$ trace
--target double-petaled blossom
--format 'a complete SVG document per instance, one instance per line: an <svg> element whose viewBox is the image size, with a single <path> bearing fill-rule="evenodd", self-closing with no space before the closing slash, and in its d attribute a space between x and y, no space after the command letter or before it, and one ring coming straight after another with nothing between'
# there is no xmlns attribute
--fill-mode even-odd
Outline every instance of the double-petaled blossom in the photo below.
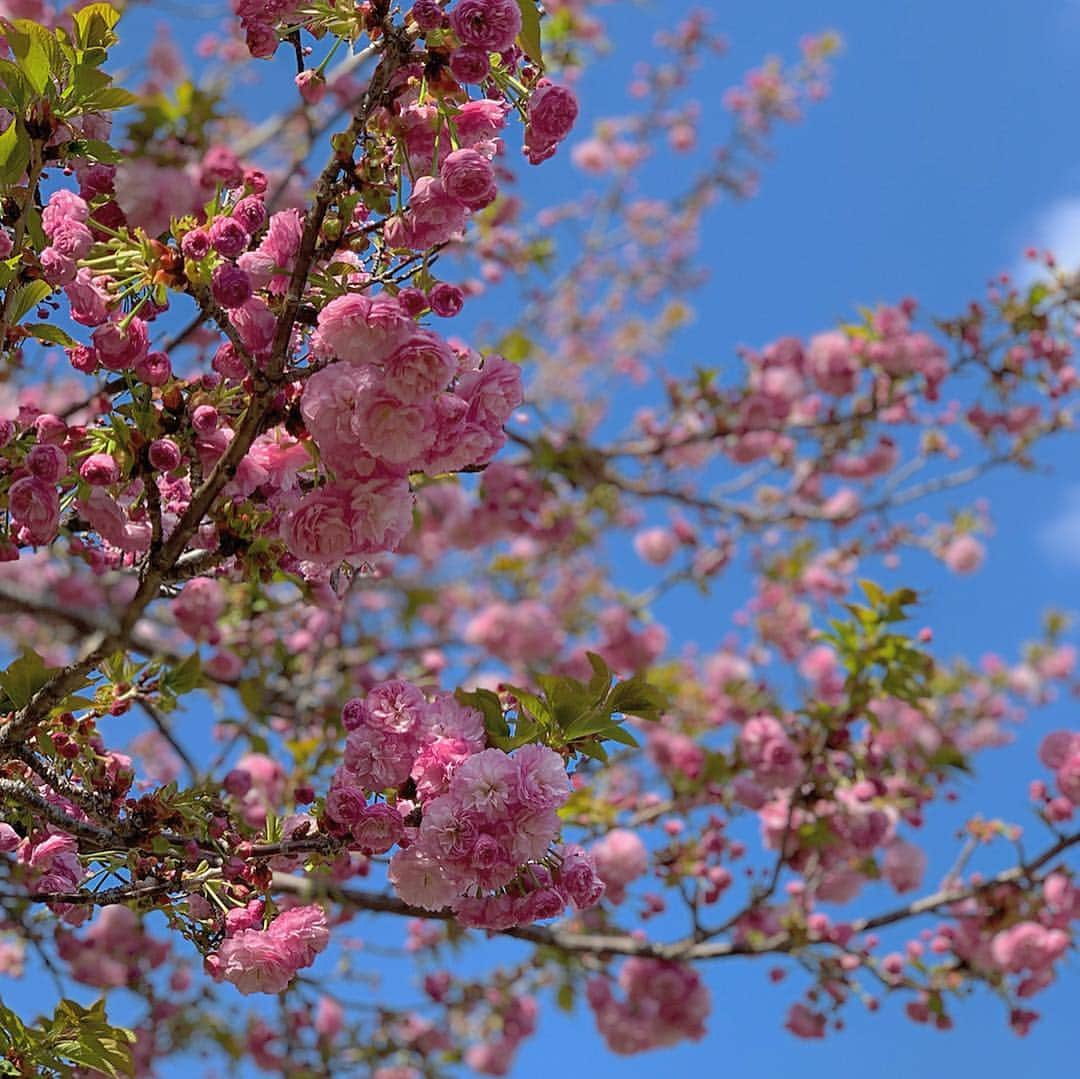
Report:
<svg viewBox="0 0 1080 1079"><path fill-rule="evenodd" d="M325 913L318 905L292 908L278 915L267 928L245 928L228 937L208 964L216 977L230 982L243 994L261 993L276 994L284 991L298 971L311 965L328 944L329 936Z"/></svg>

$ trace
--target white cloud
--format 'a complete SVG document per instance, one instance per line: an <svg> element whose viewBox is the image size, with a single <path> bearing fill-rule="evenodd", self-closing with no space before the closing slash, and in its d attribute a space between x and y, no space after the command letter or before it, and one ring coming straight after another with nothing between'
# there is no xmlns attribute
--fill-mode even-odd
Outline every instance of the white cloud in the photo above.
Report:
<svg viewBox="0 0 1080 1079"><path fill-rule="evenodd" d="M1039 536L1040 545L1051 560L1060 565L1080 569L1080 487L1074 486L1066 492L1063 504L1057 515L1041 528Z"/></svg>
<svg viewBox="0 0 1080 1079"><path fill-rule="evenodd" d="M1048 250L1052 252L1062 268L1074 271L1080 270L1080 196L1059 199L1038 214L1025 235L1025 247L1036 247L1039 251ZM1041 265L1025 258L1015 269L1014 276L1019 283L1029 283L1041 275Z"/></svg>

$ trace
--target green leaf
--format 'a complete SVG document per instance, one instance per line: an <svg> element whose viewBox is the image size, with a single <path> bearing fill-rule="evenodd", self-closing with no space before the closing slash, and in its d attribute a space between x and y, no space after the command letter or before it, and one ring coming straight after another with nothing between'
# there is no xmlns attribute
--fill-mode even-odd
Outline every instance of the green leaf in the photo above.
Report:
<svg viewBox="0 0 1080 1079"><path fill-rule="evenodd" d="M518 37L518 41L527 56L542 68L543 64L540 17L534 0L518 0L522 18L522 29Z"/></svg>
<svg viewBox="0 0 1080 1079"><path fill-rule="evenodd" d="M887 601L887 597L883 589L872 581L863 579L858 582L870 603L876 607L883 606Z"/></svg>
<svg viewBox="0 0 1080 1079"><path fill-rule="evenodd" d="M521 710L523 709L537 721L549 720L551 716L550 710L546 703L535 695L520 687L510 685L505 688L516 700L519 706L519 722L522 714Z"/></svg>
<svg viewBox="0 0 1080 1079"><path fill-rule="evenodd" d="M240 698L248 712L257 716L263 715L265 710L263 686L260 680L253 678L242 680L237 687Z"/></svg>
<svg viewBox="0 0 1080 1079"><path fill-rule="evenodd" d="M0 288L4 288L9 284L17 277L22 265L22 260L20 256L16 256L6 260L0 261Z"/></svg>
<svg viewBox="0 0 1080 1079"><path fill-rule="evenodd" d="M201 658L198 652L194 652L164 677L164 681L178 697L190 692L199 686L202 680Z"/></svg>
<svg viewBox="0 0 1080 1079"><path fill-rule="evenodd" d="M76 68L71 86L71 97L75 103L80 103L86 98L109 87L112 81L111 76L95 67L83 64Z"/></svg>
<svg viewBox="0 0 1080 1079"><path fill-rule="evenodd" d="M73 348L78 346L78 342L65 331L58 327L47 323L31 323L24 327L32 336L41 341L62 346L66 348Z"/></svg>
<svg viewBox="0 0 1080 1079"><path fill-rule="evenodd" d="M500 339L495 348L496 352L512 363L519 364L524 362L532 355L535 346L527 336L519 330L514 330Z"/></svg>
<svg viewBox="0 0 1080 1079"><path fill-rule="evenodd" d="M935 768L942 769L951 768L969 774L975 774L966 757L956 746L947 743L940 746L929 759L928 764Z"/></svg>
<svg viewBox="0 0 1080 1079"><path fill-rule="evenodd" d="M0 80L4 85L11 98L11 103L14 107L11 111L23 114L34 96L34 91L26 77L16 64L6 59L0 59Z"/></svg>
<svg viewBox="0 0 1080 1079"><path fill-rule="evenodd" d="M510 728L505 718L500 700L494 692L486 689L479 689L470 693L458 688L454 696L460 703L479 710L484 717L485 729L493 743L500 748L505 748L510 739Z"/></svg>
<svg viewBox="0 0 1080 1079"><path fill-rule="evenodd" d="M640 743L632 733L625 728L616 723L612 723L605 733L606 738L632 748L640 747Z"/></svg>
<svg viewBox="0 0 1080 1079"><path fill-rule="evenodd" d="M9 1047L17 1047L25 1044L26 1038L26 1029L20 1017L0 1002L0 1039Z"/></svg>
<svg viewBox="0 0 1080 1079"><path fill-rule="evenodd" d="M19 659L15 661L4 671L0 673L0 685L12 703L17 708L22 708L41 687L45 685L59 668L47 668L38 653L25 649Z"/></svg>
<svg viewBox="0 0 1080 1079"><path fill-rule="evenodd" d="M26 231L36 251L41 251L50 243L44 232L42 214L36 206L32 206L27 216L26 223Z"/></svg>
<svg viewBox="0 0 1080 1079"><path fill-rule="evenodd" d="M110 87L93 93L80 102L86 110L102 112L115 110L138 103L139 99L136 95L120 87Z"/></svg>
<svg viewBox="0 0 1080 1079"><path fill-rule="evenodd" d="M658 720L667 707L667 696L658 688L650 684L640 676L618 683L610 695L608 703L612 712L632 715L651 721Z"/></svg>
<svg viewBox="0 0 1080 1079"><path fill-rule="evenodd" d="M120 12L109 3L92 3L74 14L73 21L75 31L76 43L83 48L105 48L116 42L116 36L112 32L120 17Z"/></svg>
<svg viewBox="0 0 1080 1079"><path fill-rule="evenodd" d="M610 738L609 730L613 728L618 729L618 725L612 721L610 714L607 710L587 712L576 719L565 728L564 732L568 741L585 738L602 734Z"/></svg>
<svg viewBox="0 0 1080 1079"><path fill-rule="evenodd" d="M575 747L585 756L603 763L607 762L608 758L608 754L599 741L586 741Z"/></svg>
<svg viewBox="0 0 1080 1079"><path fill-rule="evenodd" d="M89 1010L70 1000L63 1000L57 1007L52 1019L38 1035L38 1045L34 1054L35 1060L66 1072L72 1064L94 1069L115 1079L134 1074L131 1046L135 1039L133 1032L124 1028L114 1027L108 1022L104 1008L104 1001L99 1000Z"/></svg>
<svg viewBox="0 0 1080 1079"><path fill-rule="evenodd" d="M613 680L612 673L605 660L597 654L592 652L587 652L586 656L593 671L593 675L588 684L588 691L598 703L606 698L611 688Z"/></svg>
<svg viewBox="0 0 1080 1079"><path fill-rule="evenodd" d="M53 289L48 283L38 280L24 285L16 291L9 315L11 323L18 323L29 311L51 295Z"/></svg>
<svg viewBox="0 0 1080 1079"><path fill-rule="evenodd" d="M26 171L30 157L30 140L21 122L14 121L0 135L0 184L9 185L17 184Z"/></svg>
<svg viewBox="0 0 1080 1079"><path fill-rule="evenodd" d="M54 37L43 27L29 20L4 21L4 34L16 59L18 67L37 97L41 97L49 85L54 55L58 58L59 50Z"/></svg>

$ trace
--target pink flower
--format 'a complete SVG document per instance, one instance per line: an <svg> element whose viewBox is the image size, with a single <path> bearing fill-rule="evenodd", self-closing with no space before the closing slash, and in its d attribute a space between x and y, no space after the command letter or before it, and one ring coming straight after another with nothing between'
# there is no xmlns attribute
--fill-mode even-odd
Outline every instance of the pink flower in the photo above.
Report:
<svg viewBox="0 0 1080 1079"><path fill-rule="evenodd" d="M225 610L226 598L221 583L217 580L205 577L196 577L187 582L172 606L174 617L185 633L198 641L208 634L214 636L218 622Z"/></svg>
<svg viewBox="0 0 1080 1079"><path fill-rule="evenodd" d="M196 210L202 201L199 184L186 172L172 166L158 166L148 159L129 157L117 167L115 182L116 200L131 225L143 228L152 237L168 231L172 218L178 218Z"/></svg>
<svg viewBox="0 0 1080 1079"><path fill-rule="evenodd" d="M775 717L762 715L752 718L746 722L739 737L740 750L745 761L753 771L755 779L763 785L770 788L790 787L797 783L804 771L804 765L782 726Z"/></svg>
<svg viewBox="0 0 1080 1079"><path fill-rule="evenodd" d="M512 758L499 749L488 749L472 756L461 765L455 773L452 790L464 805L486 813L498 813L504 811L517 798L518 770Z"/></svg>
<svg viewBox="0 0 1080 1079"><path fill-rule="evenodd" d="M328 996L324 995L319 998L313 1023L314 1029L321 1039L334 1040L344 1027L344 1011L340 1004Z"/></svg>
<svg viewBox="0 0 1080 1079"><path fill-rule="evenodd" d="M51 238L67 222L85 223L89 216L89 207L85 200L71 190L61 188L51 194L48 203L42 211L42 230Z"/></svg>
<svg viewBox="0 0 1080 1079"><path fill-rule="evenodd" d="M965 574L976 571L982 563L984 556L984 549L982 544L974 537L968 534L964 534L955 537L949 542L944 551L943 558L946 565L952 572Z"/></svg>
<svg viewBox="0 0 1080 1079"><path fill-rule="evenodd" d="M315 562L338 563L356 552L360 545L354 531L356 516L350 489L339 484L329 484L306 495L295 509L287 515L282 530L282 537L290 552L302 560Z"/></svg>
<svg viewBox="0 0 1080 1079"><path fill-rule="evenodd" d="M503 52L511 48L521 30L522 23L521 12L516 0L459 0L450 14L451 27L462 44L474 46L490 52Z"/></svg>
<svg viewBox="0 0 1080 1079"><path fill-rule="evenodd" d="M266 235L256 249L240 255L238 262L239 267L250 275L253 289L268 287L274 293L284 292L288 282L288 273L302 240L303 222L297 209L289 209L274 214L270 219ZM234 210L234 215L251 233L258 230L252 227L258 211L252 210L241 213L241 207L253 200L244 198ZM265 219L265 207L261 200L255 200L261 211Z"/></svg>
<svg viewBox="0 0 1080 1079"><path fill-rule="evenodd" d="M921 885L927 866L927 855L921 848L901 839L893 839L886 849L882 870L885 877L897 892L902 893L915 890Z"/></svg>
<svg viewBox="0 0 1080 1079"><path fill-rule="evenodd" d="M279 994L286 989L296 972L292 957L279 939L266 930L250 929L236 934L223 942L217 954L217 973L220 978L230 982L244 995L256 993Z"/></svg>
<svg viewBox="0 0 1080 1079"><path fill-rule="evenodd" d="M856 385L859 370L851 340L844 334L838 331L832 331L812 337L806 355L807 370L821 390L833 395L840 396L852 393Z"/></svg>
<svg viewBox="0 0 1080 1079"><path fill-rule="evenodd" d="M486 50L470 46L463 46L454 50L450 57L449 65L451 73L462 84L478 84L484 81L490 72L490 64L489 55Z"/></svg>
<svg viewBox="0 0 1080 1079"><path fill-rule="evenodd" d="M471 210L479 210L493 202L497 195L497 186L493 167L487 157L473 149L465 148L451 152L443 161L440 171L440 178L446 194Z"/></svg>
<svg viewBox="0 0 1080 1079"><path fill-rule="evenodd" d="M95 279L89 269L83 267L77 271L74 281L66 286L64 290L70 305L70 313L73 320L81 325L96 326L104 322L107 315L108 295Z"/></svg>
<svg viewBox="0 0 1080 1079"><path fill-rule="evenodd" d="M239 221L230 217L218 217L212 223L209 234L211 245L217 253L227 258L235 258L245 251L250 241L247 232Z"/></svg>
<svg viewBox="0 0 1080 1079"><path fill-rule="evenodd" d="M462 203L448 194L440 180L429 176L422 176L415 183L408 204L407 219L407 237L409 245L416 250L425 250L447 242L460 234L465 226L465 209Z"/></svg>
<svg viewBox="0 0 1080 1079"><path fill-rule="evenodd" d="M470 750L468 743L458 738L436 738L433 742L423 747L417 755L410 774L416 784L418 796L422 802L427 802L447 792L450 781L457 766L469 756Z"/></svg>
<svg viewBox="0 0 1080 1079"><path fill-rule="evenodd" d="M57 226L51 238L51 248L70 259L77 260L85 258L89 253L93 243L93 237L89 228L81 222L71 219L66 219Z"/></svg>
<svg viewBox="0 0 1080 1079"><path fill-rule="evenodd" d="M479 371L466 373L458 382L457 393L470 403L470 415L498 430L523 402L520 368L496 354L485 359L483 368Z"/></svg>
<svg viewBox="0 0 1080 1079"><path fill-rule="evenodd" d="M496 602L484 608L465 626L465 639L470 643L481 645L508 662L531 661L548 658L556 654L562 646L564 635L553 612L546 606L537 600L526 600L513 605Z"/></svg>
<svg viewBox="0 0 1080 1079"><path fill-rule="evenodd" d="M128 370L145 357L149 349L149 338L146 324L139 317L134 317L128 323L127 327L122 329L118 322L109 322L96 329L92 336L94 347L100 363L110 371Z"/></svg>
<svg viewBox="0 0 1080 1079"><path fill-rule="evenodd" d="M463 290L459 287L445 282L440 282L432 288L428 298L431 311L436 315L443 318L452 318L459 314L463 308L465 295Z"/></svg>
<svg viewBox="0 0 1080 1079"><path fill-rule="evenodd" d="M267 209L263 199L255 195L250 195L240 200L233 206L231 214L242 226L249 235L255 235L267 221ZM299 217L296 211L286 211L274 217L283 217L287 214L293 217Z"/></svg>
<svg viewBox="0 0 1080 1079"><path fill-rule="evenodd" d="M455 125L461 145L467 147L487 142L495 137L505 126L508 107L505 102L482 98L465 102L455 118Z"/></svg>
<svg viewBox="0 0 1080 1079"><path fill-rule="evenodd" d="M418 731L424 719L427 703L422 693L414 686L402 680L394 680L378 684L371 689L362 703L362 724L376 731L389 734L410 734Z"/></svg>
<svg viewBox="0 0 1080 1079"><path fill-rule="evenodd" d="M626 885L647 873L649 866L649 855L641 839L633 832L623 829L614 829L593 845L590 853L598 876L603 882L612 902L619 903L624 898Z"/></svg>
<svg viewBox="0 0 1080 1079"><path fill-rule="evenodd" d="M1080 805L1080 752L1074 751L1065 763L1056 771L1055 778L1059 790L1064 797L1074 805Z"/></svg>
<svg viewBox="0 0 1080 1079"><path fill-rule="evenodd" d="M634 538L634 548L639 557L653 565L663 565L667 563L679 548L679 540L672 530L666 528L658 527L639 532Z"/></svg>
<svg viewBox="0 0 1080 1079"><path fill-rule="evenodd" d="M359 443L373 455L394 465L405 466L419 464L434 442L436 435L434 411L428 402L407 404L400 401L388 391L380 392L373 391L365 395L355 416L355 426Z"/></svg>
<svg viewBox="0 0 1080 1079"><path fill-rule="evenodd" d="M335 823L349 827L359 821L367 806L366 795L361 789L348 785L347 778L349 774L347 770L340 769L335 775L334 782L327 794L325 803L327 816Z"/></svg>
<svg viewBox="0 0 1080 1079"><path fill-rule="evenodd" d="M31 447L24 462L32 474L47 483L55 483L68 470L68 457L58 445L40 443Z"/></svg>
<svg viewBox="0 0 1080 1079"><path fill-rule="evenodd" d="M48 543L55 537L59 523L59 497L55 487L34 476L27 476L14 482L8 490L8 509L13 521L26 532L26 541L36 546Z"/></svg>
<svg viewBox="0 0 1080 1079"><path fill-rule="evenodd" d="M1080 751L1080 733L1070 731L1060 730L1051 733L1044 737L1038 749L1039 760L1048 768L1055 771L1065 765L1074 752Z"/></svg>
<svg viewBox="0 0 1080 1079"><path fill-rule="evenodd" d="M579 910L584 910L596 905L605 892L606 885L599 875L592 857L581 848L576 846L567 846L562 851L562 861L559 868L557 885Z"/></svg>
<svg viewBox="0 0 1080 1079"><path fill-rule="evenodd" d="M441 865L414 846L406 850L396 852L390 862L388 876L400 898L411 905L430 911L443 910L456 898L460 890L451 880Z"/></svg>
<svg viewBox="0 0 1080 1079"><path fill-rule="evenodd" d="M257 297L253 297L241 305L229 311L229 319L235 328L244 347L251 353L258 354L267 351L273 342L277 327L277 319L264 301Z"/></svg>
<svg viewBox="0 0 1080 1079"><path fill-rule="evenodd" d="M310 966L327 945L329 940L329 932L325 912L318 904L291 908L280 914L271 925L269 932L279 940L295 970Z"/></svg>
<svg viewBox="0 0 1080 1079"><path fill-rule="evenodd" d="M1005 971L1016 973L1027 970L1038 972L1049 968L1068 949L1070 941L1068 934L1060 930L1050 930L1035 922L1026 921L1017 924L995 936L991 944L991 950L994 960Z"/></svg>
<svg viewBox="0 0 1080 1079"><path fill-rule="evenodd" d="M412 527L413 495L406 479L386 479L358 483L352 489L352 511L358 554L367 554L395 550Z"/></svg>
<svg viewBox="0 0 1080 1079"><path fill-rule="evenodd" d="M469 748L469 752L476 752L485 747L486 741L483 718L479 711L458 702L452 693L437 694L429 703L425 719L425 726L430 736L463 741Z"/></svg>
<svg viewBox="0 0 1080 1079"><path fill-rule="evenodd" d="M795 1003L789 1010L785 1024L785 1028L798 1037L806 1039L820 1039L824 1037L826 1026L826 1017L822 1014L811 1010L805 1005L801 1003Z"/></svg>
<svg viewBox="0 0 1080 1079"><path fill-rule="evenodd" d="M53 834L36 844L29 853L28 863L31 868L43 871L49 870L58 859L77 853L78 847L76 841L69 835Z"/></svg>
<svg viewBox="0 0 1080 1079"><path fill-rule="evenodd" d="M563 759L548 747L533 744L524 746L516 752L514 759L518 769L518 783L517 796L521 804L533 810L541 810L561 806L570 794L570 785Z"/></svg>
<svg viewBox="0 0 1080 1079"><path fill-rule="evenodd" d="M120 469L115 459L111 454L103 453L96 453L89 456L85 459L80 467L80 476L83 481L92 486L108 486L117 482L120 477Z"/></svg>
<svg viewBox="0 0 1080 1079"><path fill-rule="evenodd" d="M352 826L351 830L358 849L367 854L381 854L390 850L404 835L404 825L400 814L397 810L383 802L366 807Z"/></svg>
<svg viewBox="0 0 1080 1079"><path fill-rule="evenodd" d="M705 1034L704 1020L710 1008L709 996L696 971L680 963L651 959L630 958L619 972L618 983L626 996L621 1000L616 997L609 978L595 978L587 984L587 998L600 1031L609 1049L621 1055L629 1055L660 1047L673 1045L684 1039L700 1040Z"/></svg>
<svg viewBox="0 0 1080 1079"><path fill-rule="evenodd" d="M374 300L362 295L351 294L333 299L320 313L317 321L320 344L331 354L354 363L377 363L416 328L412 320L405 315L396 301L388 297L378 297Z"/></svg>
<svg viewBox="0 0 1080 1079"><path fill-rule="evenodd" d="M40 260L43 274L47 282L54 286L63 286L68 285L75 281L77 273L77 265L75 260L53 247L49 247L42 251Z"/></svg>
<svg viewBox="0 0 1080 1079"><path fill-rule="evenodd" d="M573 90L553 83L546 79L540 79L529 101L528 116L528 139L532 145L546 145L559 142L566 138L573 126L579 111L578 102Z"/></svg>
<svg viewBox="0 0 1080 1079"><path fill-rule="evenodd" d="M351 460L355 455L360 429L360 415L369 397L382 387L382 381L378 370L370 364L360 365L338 363L328 365L307 380L301 400L301 413L312 437L322 452L328 467L336 470L338 459Z"/></svg>
<svg viewBox="0 0 1080 1079"><path fill-rule="evenodd" d="M252 285L248 274L236 266L224 262L215 269L212 278L212 292L214 300L222 307L230 309L242 306L252 296Z"/></svg>

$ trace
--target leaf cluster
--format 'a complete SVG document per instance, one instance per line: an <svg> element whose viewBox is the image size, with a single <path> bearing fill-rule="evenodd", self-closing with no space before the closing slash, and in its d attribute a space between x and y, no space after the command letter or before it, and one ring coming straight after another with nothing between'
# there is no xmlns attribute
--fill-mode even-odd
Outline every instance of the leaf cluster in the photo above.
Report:
<svg viewBox="0 0 1080 1079"><path fill-rule="evenodd" d="M81 1069L89 1069L114 1078L134 1075L131 1046L136 1037L129 1029L112 1026L107 1019L104 999L87 1008L65 998L58 1004L52 1017L33 1027L27 1027L14 1012L0 1002L0 1076L42 1076L69 1079Z"/></svg>
<svg viewBox="0 0 1080 1079"><path fill-rule="evenodd" d="M458 691L457 700L482 712L489 741L493 746L508 751L529 744L542 744L559 751L605 761L608 755L603 743L610 740L629 747L636 747L639 743L620 721L623 717L632 716L650 721L657 721L667 706L666 694L640 674L616 683L613 674L601 656L591 652L587 654L593 673L587 684L569 676L538 675L536 679L540 693L512 685L505 687L515 702L509 713L505 712L499 696L490 690Z"/></svg>
<svg viewBox="0 0 1080 1079"><path fill-rule="evenodd" d="M51 30L29 19L0 20L4 37L11 50L12 59L0 59L0 106L12 113L13 121L0 136L0 184L16 184L30 163L32 139L46 143L60 124L88 113L104 113L130 105L137 100L133 94L113 84L112 76L100 70L117 38L114 31L120 13L109 3L92 3L74 14L70 31L60 28ZM95 161L116 162L120 157L103 141L92 139L74 139L55 148L57 158L80 157Z"/></svg>

